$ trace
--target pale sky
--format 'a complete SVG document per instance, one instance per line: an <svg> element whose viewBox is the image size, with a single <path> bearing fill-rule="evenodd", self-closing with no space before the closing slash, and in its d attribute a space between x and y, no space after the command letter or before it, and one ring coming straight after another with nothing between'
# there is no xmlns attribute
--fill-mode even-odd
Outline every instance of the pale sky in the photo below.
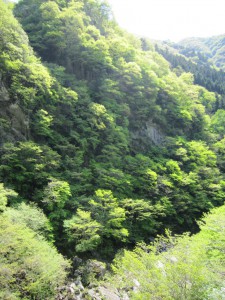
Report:
<svg viewBox="0 0 225 300"><path fill-rule="evenodd" d="M140 36L143 36L155 39L178 41L184 38L191 37L207 37L215 35L225 34L225 0L108 0L113 10L116 19L120 26L130 32Z"/></svg>

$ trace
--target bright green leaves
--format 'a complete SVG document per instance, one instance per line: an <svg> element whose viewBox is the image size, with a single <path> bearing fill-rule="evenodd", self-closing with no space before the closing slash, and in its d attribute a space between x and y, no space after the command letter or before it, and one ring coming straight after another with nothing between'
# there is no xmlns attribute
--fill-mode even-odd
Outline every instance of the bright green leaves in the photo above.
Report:
<svg viewBox="0 0 225 300"><path fill-rule="evenodd" d="M47 217L46 217L41 209L34 205L28 205L24 203L21 203L21 204L13 208L7 208L7 209L4 214L5 215L10 219L12 223L23 225L27 226L29 228L35 232L39 235L45 237L46 240L52 241L52 227Z"/></svg>
<svg viewBox="0 0 225 300"><path fill-rule="evenodd" d="M194 75L191 73L182 73L179 78L183 80L183 82L190 85L193 84L194 80Z"/></svg>
<svg viewBox="0 0 225 300"><path fill-rule="evenodd" d="M36 113L35 122L35 130L36 134L41 135L39 136L43 136L50 137L52 133L52 132L50 128L51 124L52 124L53 118L52 116L48 114L48 112L42 109L41 109Z"/></svg>
<svg viewBox="0 0 225 300"><path fill-rule="evenodd" d="M200 166L207 166L214 167L216 164L216 157L215 153L208 148L205 143L198 141L192 141L188 143L187 146L189 157L191 163L195 163Z"/></svg>
<svg viewBox="0 0 225 300"><path fill-rule="evenodd" d="M220 169L224 172L225 170L225 158L224 160L225 156L225 138L222 139L214 144L213 146L215 153L216 151L217 157L217 162Z"/></svg>
<svg viewBox="0 0 225 300"><path fill-rule="evenodd" d="M84 74L89 79L94 80L96 75L100 76L105 73L106 69L111 67L111 58L108 52L108 44L105 37L101 36L99 30L95 26L89 25L81 36L82 49L84 50L80 54L80 60L84 69Z"/></svg>
<svg viewBox="0 0 225 300"><path fill-rule="evenodd" d="M41 9L43 19L47 21L50 20L50 21L55 18L58 17L60 12L59 7L56 2L51 1L47 1L49 2L43 3L40 7L40 11Z"/></svg>
<svg viewBox="0 0 225 300"><path fill-rule="evenodd" d="M13 197L17 196L17 193L12 190L4 188L4 186L1 182L0 185L0 212L3 212L6 208L7 203L8 201L8 197L12 196Z"/></svg>
<svg viewBox="0 0 225 300"><path fill-rule="evenodd" d="M68 203L71 196L71 192L69 184L67 182L63 181L53 178L49 178L49 181L43 192L43 199L42 201L44 205L45 210L48 214L48 217L51 222L53 226L55 231L59 230L62 226L62 221L66 218L68 213L65 207Z"/></svg>
<svg viewBox="0 0 225 300"><path fill-rule="evenodd" d="M16 55L11 56L11 58L20 58L26 53L23 53L22 49L20 49L21 45L29 43L28 42L28 38L24 31L22 29L17 20L14 18L11 10L7 8L7 5L1 0L0 3L1 16L0 17L1 39L0 50L1 48L1 54L5 52L6 53L7 53L8 47L13 47ZM9 55L11 54L10 52Z"/></svg>
<svg viewBox="0 0 225 300"><path fill-rule="evenodd" d="M21 142L16 146L10 143L6 144L2 147L1 154L1 164L0 173L1 177L5 184L9 184L13 186L16 191L20 193L20 195L27 199L35 199L35 192L40 189L47 184L47 180L51 175L58 167L60 162L60 157L57 153L52 150L47 146L40 146L32 142Z"/></svg>
<svg viewBox="0 0 225 300"><path fill-rule="evenodd" d="M63 284L66 276L66 269L69 265L67 261L46 241L24 225L14 222L3 214L0 218L0 238L1 242L0 253L0 296L3 300L8 298L13 299L35 299L39 300L44 299L55 299L56 289L58 285Z"/></svg>
<svg viewBox="0 0 225 300"><path fill-rule="evenodd" d="M211 112L214 111L217 99L215 93L210 92L207 90L201 87L195 87L198 88L199 96L201 103L205 106L207 111Z"/></svg>
<svg viewBox="0 0 225 300"><path fill-rule="evenodd" d="M5 210L7 203L7 193L4 188L3 184L0 184L0 210L1 212Z"/></svg>
<svg viewBox="0 0 225 300"><path fill-rule="evenodd" d="M10 126L13 112L22 116L18 121L26 126L26 132L19 140L31 138L36 142L29 141L2 145L0 175L5 184L12 187L19 193L21 198L38 203L44 210L52 224L57 244L66 248L71 244L74 250L81 253L98 251L113 252L126 243L130 245L153 236L162 224L175 230L195 229L195 219L212 206L223 203L225 191L224 179L216 165L224 171L224 141L217 142L215 147L219 160L204 140L210 142L210 136L223 135L223 114L220 110L212 117L211 134L208 129L210 119L205 112L212 112L216 104L216 96L193 84L193 74L185 73L178 76L170 70L168 62L143 40L136 38L120 29L113 21L109 7L105 1L87 0L65 1L21 0L16 6L15 13L20 19L35 50L43 61L48 61L44 67L34 55L28 44L27 36L1 1L0 30L2 34L0 42L0 79L8 93L10 108L3 112L1 117L8 118L2 126ZM12 133L7 136L7 140L19 139L13 126ZM35 223L34 212L22 206L17 209L32 215ZM178 135L184 137L170 144L170 138ZM162 143L154 144L161 135L164 137ZM3 192L2 206L4 210L6 199ZM67 236L70 242L65 242Z"/></svg>
<svg viewBox="0 0 225 300"><path fill-rule="evenodd" d="M77 252L84 252L92 250L97 248L101 242L101 238L99 234L100 234L102 229L102 225L96 221L92 219L91 214L91 212L83 211L85 210L78 209L76 214L72 219L64 221L64 227L66 232L68 236L69 241L73 241L76 245L75 248Z"/></svg>
<svg viewBox="0 0 225 300"><path fill-rule="evenodd" d="M133 188L130 175L123 172L122 170L114 168L108 168L107 169L106 164L95 164L94 167L94 172L98 178L98 183L99 187L106 189L111 189L113 190L115 194L119 195L121 197L127 197L131 195L132 193ZM107 152L105 151L108 157L104 157L104 160L108 161L110 157L114 162L119 164L120 160L119 153L117 154L115 151L115 147L111 146L113 147L107 147Z"/></svg>
<svg viewBox="0 0 225 300"><path fill-rule="evenodd" d="M52 95L50 89L52 85L52 80L47 69L40 63L40 60L35 57L33 52L28 43L28 39L25 33L12 14L4 5L1 0L1 10L2 12L0 20L0 27L2 35L2 39L0 44L1 52L0 56L1 60L1 72L4 77L5 82L9 88L10 100L17 103L22 106L22 109L27 111L33 109L36 103L35 102L39 100L40 94Z"/></svg>
<svg viewBox="0 0 225 300"><path fill-rule="evenodd" d="M157 208L152 205L150 201L139 199L123 199L120 204L125 211L126 219L124 223L129 232L129 242L134 243L149 238L155 231L159 224L156 220L157 220ZM162 214L162 206L161 208L161 212Z"/></svg>
<svg viewBox="0 0 225 300"><path fill-rule="evenodd" d="M185 299L189 300L212 299L221 299L223 292L223 274L225 267L223 258L224 254L222 248L224 245L224 218L222 218L225 208L213 211L213 214L204 218L206 224L202 225L202 231L195 236L190 237L185 234L182 236L172 236L167 232L166 237L159 237L149 246L141 244L133 251L124 251L118 254L112 266L114 275L111 279L112 284L118 288L127 290L130 298L135 300L148 299L167 299L176 300Z"/></svg>
<svg viewBox="0 0 225 300"><path fill-rule="evenodd" d="M225 133L225 127L224 123L225 115L225 110L221 109L220 109L216 111L216 112L212 117L211 121L211 125L210 127L213 132L219 134L221 136L223 136Z"/></svg>
<svg viewBox="0 0 225 300"><path fill-rule="evenodd" d="M71 195L70 187L68 183L64 181L56 180L58 179L51 178L47 186L44 191L44 196L43 203L45 203L49 211L53 211L56 208L63 208Z"/></svg>
<svg viewBox="0 0 225 300"><path fill-rule="evenodd" d="M119 66L120 59L123 58L127 61L132 61L135 56L136 49L133 48L131 44L127 41L126 37L118 35L119 34L109 35L109 51L115 65L117 66L117 63Z"/></svg>
<svg viewBox="0 0 225 300"><path fill-rule="evenodd" d="M151 197L157 190L157 183L158 177L157 173L153 170L152 169L154 165L154 162L148 157L141 154L139 154L134 157L130 156L126 156L125 163L125 167L126 171L130 176L127 175L127 178L129 178L131 189L132 187L134 192L142 197L147 198Z"/></svg>
<svg viewBox="0 0 225 300"><path fill-rule="evenodd" d="M112 17L112 13L111 8L108 2L106 1L99 1L87 0L89 1L84 1L84 10L90 19L92 25L93 23L101 32L102 33L106 33L108 29L110 30L109 24L110 25L112 26L113 25L109 23L109 21Z"/></svg>
<svg viewBox="0 0 225 300"><path fill-rule="evenodd" d="M91 122L92 126L98 129L99 130L104 130L106 127L108 122L108 124L109 124L113 122L113 117L108 114L106 109L103 105L96 103L91 103L90 105L90 109L93 115Z"/></svg>
<svg viewBox="0 0 225 300"><path fill-rule="evenodd" d="M157 104L160 105L161 111L159 122L164 126L166 124L167 127L164 129L168 134L177 135L183 135L182 132L187 136L192 139L194 138L198 139L205 134L204 130L208 127L208 123L209 117L206 113L205 108L202 103L204 97L199 87L191 84L192 76L191 74L185 73L178 77L173 73L169 71L168 75L161 78L160 89L157 100ZM207 94L206 97L205 102L210 101ZM166 123L164 124L164 118ZM170 126L168 127L168 123ZM215 95L214 98L215 101Z"/></svg>
<svg viewBox="0 0 225 300"><path fill-rule="evenodd" d="M123 225L125 218L125 210L119 206L118 200L114 197L111 191L107 190L97 190L94 196L88 203L85 209L78 209L76 215L73 216L72 219L64 221L64 227L68 235L69 240L75 243L75 248L77 252L83 252L92 250L104 245L107 249L109 243L111 244L112 240L115 242L126 242L128 235L128 231ZM85 210L88 209L89 211Z"/></svg>
<svg viewBox="0 0 225 300"><path fill-rule="evenodd" d="M103 190L97 190L93 199L89 202L92 213L94 218L101 223L104 227L101 234L107 238L113 237L117 240L125 241L128 235L128 231L123 227L123 223L125 219L125 210L118 205L118 201L113 195L111 191Z"/></svg>
<svg viewBox="0 0 225 300"><path fill-rule="evenodd" d="M203 219L199 223L201 231L196 237L196 240L204 244L207 248L207 256L213 261L210 263L214 264L214 261L220 264L214 265L219 269L223 266L224 262L225 255L224 251L225 239L225 232L224 219L225 207L224 205L220 207L212 210L211 213L205 215ZM221 270L220 270L217 274L221 276L221 280L223 277Z"/></svg>

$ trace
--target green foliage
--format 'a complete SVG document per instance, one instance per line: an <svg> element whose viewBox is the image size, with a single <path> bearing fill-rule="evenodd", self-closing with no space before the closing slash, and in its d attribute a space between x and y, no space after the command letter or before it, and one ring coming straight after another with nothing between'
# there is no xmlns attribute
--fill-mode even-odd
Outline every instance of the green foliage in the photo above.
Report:
<svg viewBox="0 0 225 300"><path fill-rule="evenodd" d="M97 248L101 241L101 238L99 234L101 230L101 224L91 218L91 213L78 209L76 214L72 219L64 221L64 226L66 231L68 235L69 240L75 241L76 245L75 248L77 252L83 252L92 250L96 248Z"/></svg>
<svg viewBox="0 0 225 300"><path fill-rule="evenodd" d="M13 186L15 190L22 196L27 199L35 199L35 192L43 187L47 182L47 180L50 176L51 172L57 169L59 165L59 160L60 156L54 151L47 146L40 146L30 141L25 142L21 142L16 145L11 144L13 143L8 143L3 146L1 150L1 160L0 175L4 182Z"/></svg>
<svg viewBox="0 0 225 300"><path fill-rule="evenodd" d="M214 260L216 262L220 263L221 261L221 268L222 266L223 268L224 252L224 217L225 207L223 204L223 206L213 209L209 214L205 214L204 216L199 223L201 231L200 232L196 237L196 238L198 242L198 238L202 243L205 243L207 248L207 255L212 261L212 265ZM223 276L220 269L218 275L222 277L221 278L222 280ZM219 269L220 265L216 264L215 267Z"/></svg>
<svg viewBox="0 0 225 300"><path fill-rule="evenodd" d="M62 221L67 217L68 213L65 207L66 204L68 203L71 196L71 192L69 184L67 182L63 181L53 178L49 178L49 181L43 192L43 196L42 203L44 204L44 208L53 227L55 232L56 238L60 239L60 233L59 233L62 228Z"/></svg>
<svg viewBox="0 0 225 300"><path fill-rule="evenodd" d="M75 248L77 252L83 252L92 250L104 245L106 251L105 255L109 255L110 251L108 244L112 247L112 242L118 243L119 242L125 242L129 234L127 229L123 225L125 218L125 210L119 206L118 200L113 195L111 191L105 190L97 190L93 198L89 200L85 207L89 212L82 209L78 209L75 215L71 219L64 222L64 228L68 235L69 240L75 243Z"/></svg>
<svg viewBox="0 0 225 300"><path fill-rule="evenodd" d="M187 55L188 57L192 57L194 53L198 62L199 60L200 62L213 64L218 67L222 69L224 69L223 53L224 53L224 35L217 35L219 36L215 36L206 38L191 38L183 40L179 45L183 54Z"/></svg>
<svg viewBox="0 0 225 300"><path fill-rule="evenodd" d="M223 113L223 97L192 83L196 78L195 68L185 60L188 69L181 65L171 70L169 62L162 57L147 40L137 38L121 30L113 19L109 5L105 1L91 0L62 1L22 0L16 4L14 12L28 34L31 45L41 60L36 57L28 42L28 37L5 4L0 0L1 15L0 20L0 91L5 93L7 100L0 113L0 131L2 138L0 153L0 178L6 187L13 188L20 196L13 201L9 198L8 205L18 204L17 209L11 208L4 212L18 223L20 218L22 223L50 238L48 226L52 227L56 245L62 252L72 255L76 252L84 255L111 257L123 246L131 247L142 241L147 242L166 227L176 232L195 231L199 228L195 220L213 207L223 204L225 193L224 166ZM20 201L35 202L37 206L18 205ZM2 210L5 209L6 197L2 191ZM223 76L210 68L210 75ZM170 53L162 53L171 62ZM45 217L41 208L51 223L47 225ZM183 58L172 57L175 63Z"/></svg>
<svg viewBox="0 0 225 300"><path fill-rule="evenodd" d="M216 113L212 116L211 123L211 127L210 125L211 130L215 133L218 133L221 137L224 136L225 132L224 121L225 114L225 110L221 109L220 109L216 111Z"/></svg>
<svg viewBox="0 0 225 300"><path fill-rule="evenodd" d="M53 119L53 117L48 114L48 112L42 109L36 113L35 122L36 120L35 129L36 134L40 135L41 136L51 136L51 131L49 127L51 126Z"/></svg>
<svg viewBox="0 0 225 300"><path fill-rule="evenodd" d="M17 224L24 225L29 228L35 232L39 235L45 237L47 240L52 241L52 227L47 217L46 217L41 209L34 205L28 205L24 203L22 203L17 206L12 208L7 208L4 213L11 221L13 223Z"/></svg>
<svg viewBox="0 0 225 300"><path fill-rule="evenodd" d="M125 222L125 226L128 230L129 234L129 241L132 243L141 241L150 238L151 234L152 236L158 228L160 224L157 220L157 216L160 214L163 214L164 207L160 207L159 211L161 212L157 211L157 207L154 207L149 201L137 199L133 200L134 199L124 199L120 202L125 211L126 218Z"/></svg>
<svg viewBox="0 0 225 300"><path fill-rule="evenodd" d="M217 163L220 169L224 172L225 170L224 160L225 150L225 138L223 138L217 142L213 145L214 151L216 152L217 156Z"/></svg>
<svg viewBox="0 0 225 300"><path fill-rule="evenodd" d="M16 197L17 195L17 193L12 190L4 188L4 186L1 182L0 184L0 212L3 212L6 208L7 203L8 201L8 197Z"/></svg>
<svg viewBox="0 0 225 300"><path fill-rule="evenodd" d="M102 235L106 238L114 238L119 241L125 241L128 235L128 230L123 227L123 223L125 219L125 212L123 208L119 207L118 201L113 195L111 191L103 190L97 190L94 198L90 200L89 205L94 218L103 226L102 231Z"/></svg>
<svg viewBox="0 0 225 300"><path fill-rule="evenodd" d="M224 206L213 210L211 214L205 215L200 224L201 232L191 237L187 234L180 236L172 236L167 232L166 237L159 237L150 245L141 244L132 252L127 250L117 255L112 266L114 275L110 280L112 284L120 289L125 289L129 291L130 299L222 299L224 279L224 230Z"/></svg>
<svg viewBox="0 0 225 300"><path fill-rule="evenodd" d="M210 54L210 49L205 49L203 48L206 46L206 48L210 45L211 41L206 39L202 44L203 38L200 42L200 50L197 42L195 45L195 41L184 41L177 44L169 42L157 43L155 46L156 51L162 55L167 61L169 61L173 70L178 76L187 77L187 76L184 72L192 73L194 76L194 83L203 86L208 90L206 90L201 87L198 88L200 89L202 104L203 102L209 111L218 109L218 106L223 105L223 101L220 96L216 98L213 93L209 93L208 91L215 92L224 95L225 93L225 89L223 83L225 78L223 58L221 57L217 61L217 54L214 49ZM224 48L223 41L219 41L221 42L215 47L221 46L222 50ZM203 45L205 42L208 44L203 46ZM220 38L219 36L214 38ZM220 67L221 69L216 68Z"/></svg>
<svg viewBox="0 0 225 300"><path fill-rule="evenodd" d="M56 249L49 245L45 240L23 225L22 224L14 223L6 216L2 214L0 225L0 237L1 241L0 254L0 261L1 265L0 272L0 288L2 297L10 297L10 299L54 299L56 292L55 288L64 282L66 274L65 268L68 267L68 262L64 260L62 256L57 253Z"/></svg>
<svg viewBox="0 0 225 300"><path fill-rule="evenodd" d="M51 178L44 192L44 197L43 201L46 205L48 210L51 211L52 211L56 208L58 208L62 209L65 205L65 204L68 200L68 199L71 195L70 187L68 183L64 181L56 180L58 179Z"/></svg>

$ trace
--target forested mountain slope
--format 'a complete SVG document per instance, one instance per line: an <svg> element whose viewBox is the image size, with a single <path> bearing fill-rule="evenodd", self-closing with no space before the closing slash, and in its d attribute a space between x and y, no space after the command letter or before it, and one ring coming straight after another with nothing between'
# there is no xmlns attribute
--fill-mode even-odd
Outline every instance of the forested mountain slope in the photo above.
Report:
<svg viewBox="0 0 225 300"><path fill-rule="evenodd" d="M205 60L207 60L217 67L222 69L225 70L225 39L225 35L220 35L218 36L214 36L207 38L191 38L185 39L178 43L179 46L181 46L181 50L180 48L181 53L189 57L199 57L201 60L201 57L205 57Z"/></svg>
<svg viewBox="0 0 225 300"><path fill-rule="evenodd" d="M1 144L0 153L0 177L2 184L2 216L5 228L15 225L20 231L23 226L30 238L36 238L35 231L44 244L47 240L53 252L57 250L68 257L80 256L84 259L112 260L117 250L126 247L132 248L137 242L148 242L169 227L173 232L194 231L199 230L196 221L203 213L223 204L225 193L224 167L225 144L224 134L225 127L223 122L225 111L218 106L218 96L201 86L193 84L193 75L189 73L176 74L170 68L169 62L154 50L153 46L121 30L116 23L107 2L94 0L48 1L21 0L13 11L19 22L14 17L9 7L0 0L0 100L1 104L0 119ZM39 293L30 287L29 283L18 292L12 284L12 295L31 298ZM54 257L63 273L67 264L57 252ZM16 282L22 276L18 270ZM41 294L34 299L43 299ZM8 195L7 208L5 195ZM25 215L31 219L20 218ZM53 283L59 279L53 278Z"/></svg>
<svg viewBox="0 0 225 300"><path fill-rule="evenodd" d="M166 41L164 42L155 42L155 47L156 51L162 55L170 64L173 71L178 75L180 75L184 72L191 72L194 76L194 83L203 86L209 90L217 94L217 100L215 110L224 107L224 99L225 89L224 85L225 77L225 73L222 69L218 69L212 62L210 62L205 54L197 50L193 50L189 52L188 47L184 47L179 44L174 43Z"/></svg>
<svg viewBox="0 0 225 300"><path fill-rule="evenodd" d="M181 74L183 72L191 72L194 76L194 81L195 83L205 87L209 90L223 95L225 94L224 83L225 78L224 65L225 59L224 44L225 38L224 34L219 36L215 36L208 38L190 38L183 40L179 43L175 43L167 41L161 42L156 42L156 51L163 55L163 57L169 61L177 74ZM218 98L218 108L224 107L224 95L221 100Z"/></svg>

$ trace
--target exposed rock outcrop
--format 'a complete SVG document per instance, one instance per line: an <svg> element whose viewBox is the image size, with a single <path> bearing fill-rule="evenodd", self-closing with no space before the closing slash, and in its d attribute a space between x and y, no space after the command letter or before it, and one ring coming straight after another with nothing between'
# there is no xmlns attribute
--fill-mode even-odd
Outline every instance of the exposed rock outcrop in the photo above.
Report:
<svg viewBox="0 0 225 300"><path fill-rule="evenodd" d="M58 288L58 294L55 300L109 300L128 300L130 299L127 293L125 292L121 292L116 289L109 286L101 286L94 288L89 288L91 287L84 288L84 287L80 280L76 280L76 281L68 284L68 285Z"/></svg>
<svg viewBox="0 0 225 300"><path fill-rule="evenodd" d="M17 140L21 141L26 140L29 136L29 119L22 110L18 103L14 103L14 99L10 99L10 95L4 83L0 73L0 144L10 141L17 141Z"/></svg>
<svg viewBox="0 0 225 300"><path fill-rule="evenodd" d="M113 287L109 284L104 282L104 276L106 272L106 263L99 261L90 259L85 261L76 256L73 260L74 274L74 279L69 282L65 285L57 288L57 296L55 300L118 300L128 300L130 299L126 291L117 289Z"/></svg>
<svg viewBox="0 0 225 300"><path fill-rule="evenodd" d="M150 120L146 122L144 126L143 126L139 129L135 131L132 131L132 137L134 144L137 144L137 146L142 147L142 148L148 145L155 145L159 146L162 145L165 140L165 135L157 124L154 123Z"/></svg>
<svg viewBox="0 0 225 300"><path fill-rule="evenodd" d="M2 102L7 102L11 99L10 98L9 94L2 80L1 75L0 73L0 102L2 105Z"/></svg>

